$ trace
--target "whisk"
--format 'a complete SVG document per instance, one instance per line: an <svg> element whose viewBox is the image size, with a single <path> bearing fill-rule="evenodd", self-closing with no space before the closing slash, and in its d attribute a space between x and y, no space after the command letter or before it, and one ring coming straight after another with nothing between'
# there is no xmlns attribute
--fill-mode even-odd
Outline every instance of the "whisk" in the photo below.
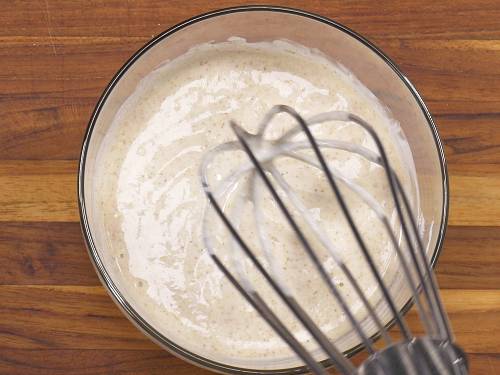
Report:
<svg viewBox="0 0 500 375"><path fill-rule="evenodd" d="M209 201L203 224L204 243L212 259L229 281L268 324L289 346L313 374L326 374L325 366L315 360L313 355L294 335L256 289L245 273L239 256L233 255L233 267L229 267L217 253L209 226L208 212L215 211L230 234L234 245L241 251L328 357L330 362L343 374L467 374L468 367L465 355L455 343L447 317L439 296L437 285L426 254L409 199L398 176L391 167L385 150L379 137L371 125L355 114L343 111L321 113L306 120L290 106L278 105L271 109L260 124L256 134L250 134L231 120L230 124L237 140L221 144L205 155L200 170L202 184ZM279 271L268 243L267 232L263 225L258 183L263 183L333 297L337 302L369 356L357 369L333 341L329 339L294 296ZM321 170L360 249L368 270L375 280L394 323L401 333L401 339L395 341L388 332L390 324L385 324L378 315L350 269L338 255L321 226L311 215L299 197L276 169L274 162L284 156L294 158ZM343 185L358 196L373 212L385 229L398 259L407 286L411 292L425 333L418 337L413 334L390 292L361 232L357 226L339 185ZM327 162L323 152L327 149L340 150L358 155L369 162L384 168L387 182L401 228L405 247L400 244L382 207L366 190L344 176ZM251 194L258 237L264 259L257 255L239 231L239 218L230 217L224 210L223 197L240 178L250 175ZM306 230L313 233L318 242L326 249L348 281L374 324L384 344L383 348L377 350L374 346L375 337L369 335L324 267L315 248L306 234ZM369 135L376 147L376 152L355 143L329 139L316 139L310 128L318 124L348 122L360 127ZM248 156L249 162L240 166L214 188L209 184L208 167L218 155L233 150L243 150ZM284 133L279 139L271 141L265 139L264 134L272 119L281 113L291 116L296 125ZM285 196L307 225L304 229L285 203ZM293 140L301 131L305 136L305 140ZM302 153L298 150L312 150L312 154ZM284 193L279 195L277 187Z"/></svg>

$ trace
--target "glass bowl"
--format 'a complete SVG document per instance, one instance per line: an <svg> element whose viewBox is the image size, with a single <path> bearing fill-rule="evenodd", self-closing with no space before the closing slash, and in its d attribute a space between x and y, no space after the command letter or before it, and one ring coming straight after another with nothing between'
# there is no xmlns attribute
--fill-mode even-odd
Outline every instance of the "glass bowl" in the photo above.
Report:
<svg viewBox="0 0 500 375"><path fill-rule="evenodd" d="M105 89L92 115L85 135L81 153L78 180L78 195L82 229L91 259L102 282L114 300L128 318L150 338L172 353L192 363L221 373L242 374L294 374L307 372L304 367L277 368L273 365L240 366L204 356L179 345L161 333L139 312L140 308L126 294L118 276L110 273L111 260L106 253L103 236L98 230L95 218L98 213L93 201L92 179L97 153L109 126L120 107L133 92L142 79L165 61L174 59L196 45L213 41L222 42L231 37L241 37L250 42L288 40L320 51L329 58L345 66L374 94L400 124L412 152L417 174L421 214L424 219L421 228L430 261L434 265L442 245L448 215L448 181L442 145L437 130L427 109L416 89L389 58L364 38L345 27L327 18L295 9L270 6L249 6L219 10L192 18L167 30L149 42L132 56L118 72ZM402 310L406 312L412 303L408 293L398 300ZM352 348L345 353L349 356L362 349L359 344L353 343Z"/></svg>

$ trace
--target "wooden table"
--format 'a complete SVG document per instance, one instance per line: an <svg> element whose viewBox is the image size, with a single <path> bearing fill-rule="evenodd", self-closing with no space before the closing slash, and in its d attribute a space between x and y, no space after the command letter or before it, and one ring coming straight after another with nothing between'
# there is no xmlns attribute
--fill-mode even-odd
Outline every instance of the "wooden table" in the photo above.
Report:
<svg viewBox="0 0 500 375"><path fill-rule="evenodd" d="M0 194L0 374L203 374L208 373L171 356L152 343L128 322L104 291L90 263L80 232L76 198L76 168L83 134L95 103L113 74L133 52L154 35L191 16L216 8L237 5L232 1L211 2L206 0L174 1L22 1L0 0ZM365 35L396 61L417 87L431 110L445 144L451 183L451 211L445 247L438 266L438 276L445 304L458 340L469 354L472 374L500 374L500 2L493 0L358 2L316 0L302 3L298 1L275 1L281 4L301 8L330 17Z"/></svg>

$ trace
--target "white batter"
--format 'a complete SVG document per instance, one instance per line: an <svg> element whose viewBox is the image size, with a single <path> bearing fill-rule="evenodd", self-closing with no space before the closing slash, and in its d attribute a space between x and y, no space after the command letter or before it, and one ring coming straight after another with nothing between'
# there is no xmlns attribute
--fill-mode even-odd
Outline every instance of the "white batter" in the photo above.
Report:
<svg viewBox="0 0 500 375"><path fill-rule="evenodd" d="M201 45L161 67L145 79L116 116L99 154L95 191L107 247L104 251L110 254L115 263L107 266L116 277L123 292L145 319L167 337L187 349L203 356L234 365L267 368L298 364L286 346L255 313L215 267L204 248L201 233L201 222L206 200L199 179L199 167L203 154L221 143L235 139L228 125L230 119L234 119L248 131L255 131L264 114L275 104L288 104L306 117L330 110L346 110L361 116L375 127L383 142L395 169L407 186L414 169L404 141L398 136L399 128L372 94L347 71L313 51L285 42L250 44L238 38L224 43ZM276 256L281 259L285 278L299 300L328 335L344 349L357 342L357 337L348 335L350 326L314 270L276 208L265 194L265 216ZM298 192L310 211L322 224L372 301L378 301L379 294L322 174L297 162L283 159L277 165L285 178ZM359 157L339 151L328 151L327 155L344 174L369 190L396 224L394 210L385 182L383 170ZM343 189L354 215L377 264L388 279L393 277L394 256L386 235L370 210ZM321 127L315 131L317 136L354 142L374 150L373 144L364 132L352 124L340 123ZM331 259L323 252L321 256L325 266L360 318L364 313L359 302ZM297 322L291 318L273 293L252 274L263 294L301 340L308 340L308 336ZM215 183L246 157L236 155L222 159L212 173ZM277 137L293 123L288 117L281 115L270 126L269 138ZM253 248L259 249L249 213L243 217L242 229ZM227 238L222 230L218 237L222 257L227 249Z"/></svg>

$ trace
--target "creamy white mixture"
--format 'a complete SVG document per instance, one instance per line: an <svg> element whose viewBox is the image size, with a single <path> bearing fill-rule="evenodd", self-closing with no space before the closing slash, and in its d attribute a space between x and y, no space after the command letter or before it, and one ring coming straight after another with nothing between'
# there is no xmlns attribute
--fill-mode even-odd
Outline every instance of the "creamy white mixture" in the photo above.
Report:
<svg viewBox="0 0 500 375"><path fill-rule="evenodd" d="M199 177L199 167L204 153L221 143L236 139L228 124L232 118L248 131L254 132L265 113L275 104L289 104L305 117L332 110L343 110L355 113L373 125L382 139L394 167L412 193L411 174L414 169L406 152L407 147L399 134L399 127L372 94L345 69L329 61L317 52L287 42L251 43L236 39L223 43L201 45L150 74L127 101L116 116L98 156L95 190L101 223L107 246L104 251L110 254L115 264L111 267L125 295L147 320L167 337L189 350L209 358L235 365L265 368L297 364L286 346L255 313L216 268L204 247L201 234L202 217L206 204ZM357 342L345 317L321 281L268 195L264 194L264 216L273 248L288 284L301 303L327 334L344 349ZM324 177L319 171L289 159L281 159L276 165L287 182L294 187L313 216L322 222L329 236L371 300L376 304L380 295ZM382 169L355 155L339 151L328 151L324 154L345 175L368 190L385 209L398 235L399 231ZM389 281L394 277L395 258L387 236L373 213L358 199L343 188L350 207L377 264ZM375 151L374 144L360 128L351 123L336 123L319 126L314 132L318 137L351 141ZM308 341L309 337L281 304L278 299L250 269L251 279L301 341ZM321 260L359 318L364 316L363 308L331 258L320 250ZM246 157L242 155L225 154L212 168L211 177L215 185ZM242 217L242 231L254 249L260 248L251 221L251 206ZM270 125L269 138L276 138L293 124L289 117L281 115ZM221 256L225 259L229 242L221 227L214 225L214 232Z"/></svg>

